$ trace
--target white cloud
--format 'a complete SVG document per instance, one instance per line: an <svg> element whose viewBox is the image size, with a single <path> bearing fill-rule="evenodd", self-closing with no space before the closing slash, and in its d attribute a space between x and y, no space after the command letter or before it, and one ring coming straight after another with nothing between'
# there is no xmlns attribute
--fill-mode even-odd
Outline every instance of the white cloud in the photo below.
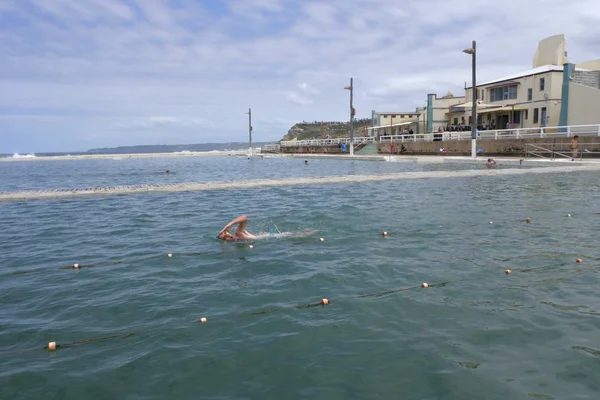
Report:
<svg viewBox="0 0 600 400"><path fill-rule="evenodd" d="M327 0L230 0L224 3L172 2L165 0L90 0L82 3L65 0L0 1L0 152L54 150L134 144L160 143L246 140L247 108L253 107L254 140L278 140L296 120L347 120L349 91L342 90L354 76L356 116L368 117L372 109L411 110L424 104L427 93L462 95L464 82L470 80L470 58L461 52L475 38L478 44L478 80L488 80L530 68L537 42L550 35L565 32L569 57L574 63L600 57L600 3L595 0L578 0L576 4L556 0L504 1L481 0L476 4L438 0ZM22 148L33 143L44 148ZM53 140L31 140L49 137Z"/></svg>

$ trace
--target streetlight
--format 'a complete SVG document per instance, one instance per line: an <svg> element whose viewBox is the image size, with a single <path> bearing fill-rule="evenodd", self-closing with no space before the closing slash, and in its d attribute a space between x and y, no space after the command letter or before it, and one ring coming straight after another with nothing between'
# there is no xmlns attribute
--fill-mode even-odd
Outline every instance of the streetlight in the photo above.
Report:
<svg viewBox="0 0 600 400"><path fill-rule="evenodd" d="M472 47L467 49L463 50L463 52L472 56L472 121L471 125L472 131L472 158L476 158L476 150L477 128L477 112L476 79L476 41L472 41Z"/></svg>
<svg viewBox="0 0 600 400"><path fill-rule="evenodd" d="M249 116L249 122L248 120L249 126L249 147L250 155L252 155L252 133L253 127L252 129L251 114L251 108L249 108L249 110L246 114L250 115Z"/></svg>
<svg viewBox="0 0 600 400"><path fill-rule="evenodd" d="M350 86L347 86L343 88L350 91L350 155L353 156L354 154L354 129L353 120L355 113L355 111L353 107L353 78L351 78L350 81Z"/></svg>

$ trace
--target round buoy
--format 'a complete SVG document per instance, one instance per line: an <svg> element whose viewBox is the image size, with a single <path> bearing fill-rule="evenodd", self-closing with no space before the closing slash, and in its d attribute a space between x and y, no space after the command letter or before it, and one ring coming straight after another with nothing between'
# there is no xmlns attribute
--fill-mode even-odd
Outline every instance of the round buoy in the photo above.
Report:
<svg viewBox="0 0 600 400"><path fill-rule="evenodd" d="M73 266L74 269L78 269L79 268L79 264L75 263Z"/></svg>
<svg viewBox="0 0 600 400"><path fill-rule="evenodd" d="M171 252L170 254L169 252L168 257L171 258L172 256Z"/></svg>
<svg viewBox="0 0 600 400"><path fill-rule="evenodd" d="M52 351L56 350L56 342L49 342L48 345L48 350Z"/></svg>
<svg viewBox="0 0 600 400"><path fill-rule="evenodd" d="M581 258L577 258L579 259L576 259L577 264L578 263L582 263L582 259Z"/></svg>
<svg viewBox="0 0 600 400"><path fill-rule="evenodd" d="M428 283L425 283L425 282L421 284L422 289L423 288L427 288L429 287Z"/></svg>
<svg viewBox="0 0 600 400"><path fill-rule="evenodd" d="M322 298L321 304L323 305L327 305L329 304L329 300L325 298L323 300Z"/></svg>
<svg viewBox="0 0 600 400"><path fill-rule="evenodd" d="M528 217L524 220L528 223L530 223L531 222L531 218Z"/></svg>
<svg viewBox="0 0 600 400"><path fill-rule="evenodd" d="M382 236L385 236L383 237L388 236L388 232L386 231L385 230L382 234Z"/></svg>
<svg viewBox="0 0 600 400"><path fill-rule="evenodd" d="M507 275L512 273L512 270L508 269L506 269L505 271L505 275L506 273Z"/></svg>
<svg viewBox="0 0 600 400"><path fill-rule="evenodd" d="M571 214L568 214L565 216L570 217L571 217Z"/></svg>
<svg viewBox="0 0 600 400"><path fill-rule="evenodd" d="M489 224L493 224L493 221L489 221Z"/></svg>
<svg viewBox="0 0 600 400"><path fill-rule="evenodd" d="M324 242L324 238L320 238L319 240L320 242Z"/></svg>
<svg viewBox="0 0 600 400"><path fill-rule="evenodd" d="M200 320L201 323L205 323L207 322L207 318L203 317L201 317Z"/></svg>
<svg viewBox="0 0 600 400"><path fill-rule="evenodd" d="M253 248L253 245L251 245L247 246L251 249Z"/></svg>

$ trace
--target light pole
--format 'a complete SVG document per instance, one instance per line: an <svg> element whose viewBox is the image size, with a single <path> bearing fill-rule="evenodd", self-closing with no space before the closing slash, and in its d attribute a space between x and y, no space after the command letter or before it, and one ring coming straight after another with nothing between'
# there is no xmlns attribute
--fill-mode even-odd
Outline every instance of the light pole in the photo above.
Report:
<svg viewBox="0 0 600 400"><path fill-rule="evenodd" d="M472 158L476 158L476 150L477 128L477 99L476 92L477 94L476 83L476 41L472 41L472 47L467 49L463 50L463 52L472 56L472 121L471 125L472 131L472 150L471 154Z"/></svg>
<svg viewBox="0 0 600 400"><path fill-rule="evenodd" d="M249 122L248 120L249 126L249 147L250 155L252 155L252 133L253 127L252 129L251 114L251 108L249 108L249 110L246 114L250 115L249 116Z"/></svg>
<svg viewBox="0 0 600 400"><path fill-rule="evenodd" d="M354 129L353 120L355 113L355 111L353 107L353 78L351 78L350 81L350 86L345 86L347 87L343 88L350 91L350 155L353 156L354 154Z"/></svg>

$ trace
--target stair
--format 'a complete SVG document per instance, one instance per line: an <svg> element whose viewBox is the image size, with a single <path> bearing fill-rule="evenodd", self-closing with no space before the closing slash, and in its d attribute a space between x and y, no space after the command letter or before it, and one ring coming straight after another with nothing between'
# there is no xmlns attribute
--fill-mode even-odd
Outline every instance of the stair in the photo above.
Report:
<svg viewBox="0 0 600 400"><path fill-rule="evenodd" d="M365 155L378 155L377 144L373 143L369 143L362 148L355 152L356 154Z"/></svg>

